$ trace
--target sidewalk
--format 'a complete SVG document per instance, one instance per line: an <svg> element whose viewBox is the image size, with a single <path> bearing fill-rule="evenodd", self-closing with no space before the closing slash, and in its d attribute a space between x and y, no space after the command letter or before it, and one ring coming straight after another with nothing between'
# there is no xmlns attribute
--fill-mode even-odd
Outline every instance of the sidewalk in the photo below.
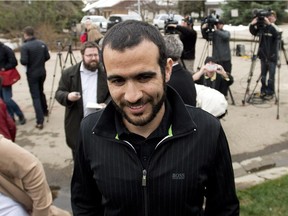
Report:
<svg viewBox="0 0 288 216"><path fill-rule="evenodd" d="M242 102L247 88L247 80L250 74L251 60L248 56L237 56L233 55L232 62L232 74L235 80L231 88L232 93L235 101L235 105L231 105L231 98L227 99L229 100L228 114L221 121L228 140L232 157L235 174L235 180L238 188L244 188L288 173L288 85L287 66L283 56L281 68L277 68L276 81L276 85L277 93L279 85L279 106L275 105L275 100L265 101L257 101L253 103ZM51 114L45 122L44 129L40 131L35 128L35 116L24 70L24 68L19 64L18 68L22 75L22 79L13 86L13 90L14 98L21 107L24 112L27 119L27 124L17 126L17 135L16 142L37 156L43 162L49 184L60 187L55 204L67 210L71 210L70 201L70 182L73 166L72 158L70 149L66 145L64 133L64 109L54 98L60 76L60 70L59 61L56 65L57 53L51 53L51 58L46 65L47 73L47 77L45 83L45 91L48 104L51 109ZM251 79L249 95L255 89L255 93L259 92L260 82L256 87L256 81L259 76L260 70L260 62L257 62ZM197 67L206 41L200 37L202 33L198 32L195 66ZM252 45L250 42L243 42L239 41L230 43L232 53L237 44L243 44L247 55L251 54L250 52ZM247 28L241 31L233 33L232 37L251 38ZM80 61L81 57L80 53L77 49L73 53L77 61ZM67 50L62 52L63 59L65 59ZM287 26L284 26L286 30L283 37L287 37ZM66 64L66 68L70 66L70 59ZM15 53L18 60L19 60L19 53Z"/></svg>

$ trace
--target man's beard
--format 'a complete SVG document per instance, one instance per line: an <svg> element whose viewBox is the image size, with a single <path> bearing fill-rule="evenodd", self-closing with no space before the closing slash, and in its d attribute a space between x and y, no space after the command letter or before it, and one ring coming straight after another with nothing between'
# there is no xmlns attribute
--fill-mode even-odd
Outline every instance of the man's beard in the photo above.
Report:
<svg viewBox="0 0 288 216"><path fill-rule="evenodd" d="M83 60L83 64L86 69L93 72L97 70L99 66L99 62L95 60L92 61L88 63Z"/></svg>
<svg viewBox="0 0 288 216"><path fill-rule="evenodd" d="M112 100L113 103L117 111L121 113L122 117L123 117L130 123L136 126L144 126L151 122L156 116L160 110L166 99L166 97L165 90L160 100L155 104L153 104L153 98L151 98L151 97L144 101L143 100L143 99L140 100L135 103L132 104L128 102L124 102L122 101L119 106ZM132 106L144 104L145 103L150 103L152 106L152 111L147 118L144 119L144 118L135 120L131 118L123 111L124 107L133 105Z"/></svg>

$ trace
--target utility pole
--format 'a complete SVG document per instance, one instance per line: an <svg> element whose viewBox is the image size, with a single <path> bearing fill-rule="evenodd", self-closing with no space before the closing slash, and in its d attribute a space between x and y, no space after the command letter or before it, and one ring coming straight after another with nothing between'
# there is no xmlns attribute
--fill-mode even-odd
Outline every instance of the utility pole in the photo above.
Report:
<svg viewBox="0 0 288 216"><path fill-rule="evenodd" d="M140 0L138 0L138 15L141 16L140 5Z"/></svg>

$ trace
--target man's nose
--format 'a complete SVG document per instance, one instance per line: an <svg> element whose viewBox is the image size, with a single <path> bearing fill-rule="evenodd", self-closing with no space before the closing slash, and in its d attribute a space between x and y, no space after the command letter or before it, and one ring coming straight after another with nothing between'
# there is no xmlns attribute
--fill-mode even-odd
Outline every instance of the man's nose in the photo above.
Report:
<svg viewBox="0 0 288 216"><path fill-rule="evenodd" d="M129 102L131 103L135 103L136 102L140 99L142 98L143 94L138 85L133 82L128 82L127 85L125 94L125 98L124 99Z"/></svg>

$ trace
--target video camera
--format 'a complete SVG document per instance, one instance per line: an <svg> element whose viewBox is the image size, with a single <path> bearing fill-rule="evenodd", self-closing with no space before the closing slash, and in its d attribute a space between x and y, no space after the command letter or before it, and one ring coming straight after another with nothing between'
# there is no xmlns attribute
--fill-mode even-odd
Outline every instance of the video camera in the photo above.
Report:
<svg viewBox="0 0 288 216"><path fill-rule="evenodd" d="M208 38L206 39L211 41L213 37L214 30L214 26L219 22L219 15L215 14L210 14L209 16L205 17L202 21L201 26L202 28L202 25L207 24L207 28L205 29L205 33L208 33Z"/></svg>
<svg viewBox="0 0 288 216"><path fill-rule="evenodd" d="M263 10L258 10L254 11L254 18L257 17L257 24L256 24L258 28L259 29L264 28L266 26L265 21L265 17L267 17L271 15L271 9L267 10L265 10L261 9Z"/></svg>
<svg viewBox="0 0 288 216"><path fill-rule="evenodd" d="M169 15L169 17L165 20L164 25L165 23L164 32L166 34L176 34L177 32L175 29L175 28L167 26L170 24L176 24L177 26L178 22L177 20L174 20L174 15L172 14L173 15Z"/></svg>

